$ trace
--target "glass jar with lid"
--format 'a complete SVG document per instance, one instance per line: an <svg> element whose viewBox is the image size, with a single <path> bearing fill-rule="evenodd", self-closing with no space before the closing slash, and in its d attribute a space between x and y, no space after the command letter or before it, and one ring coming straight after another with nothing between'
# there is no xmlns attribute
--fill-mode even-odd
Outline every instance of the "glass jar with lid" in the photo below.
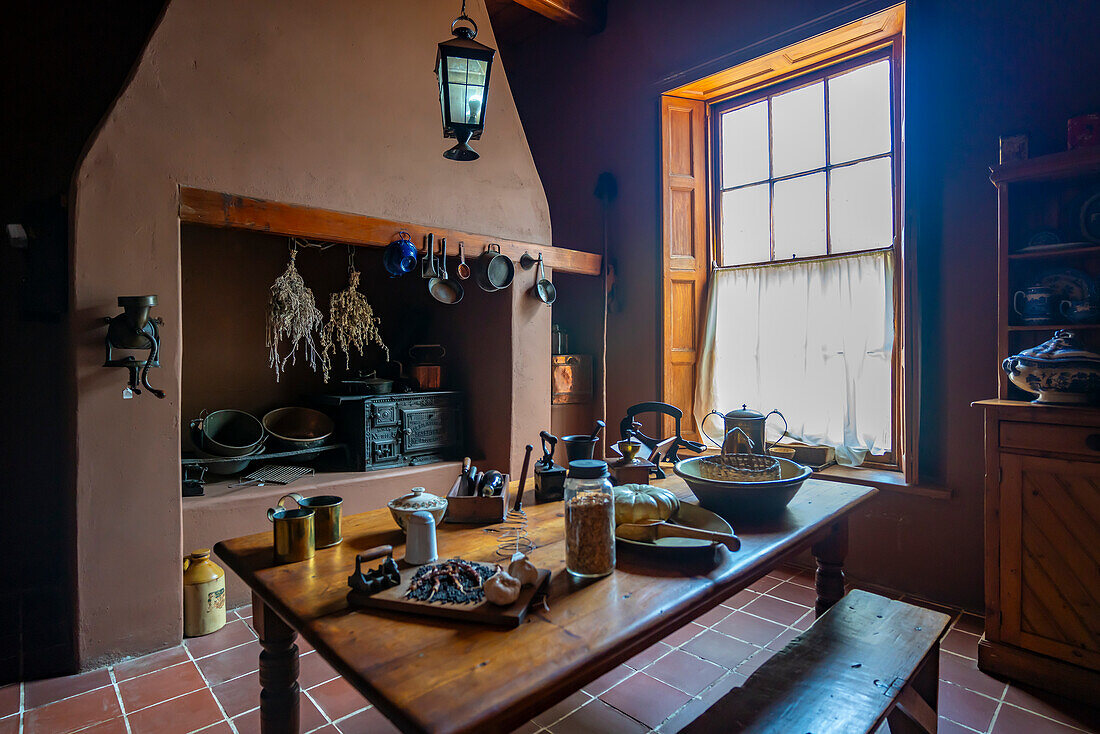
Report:
<svg viewBox="0 0 1100 734"><path fill-rule="evenodd" d="M577 460L569 463L568 473L564 486L564 507L566 546L566 566L570 573L583 578L597 578L611 573L615 566L615 523L613 491L607 463L597 460Z"/></svg>

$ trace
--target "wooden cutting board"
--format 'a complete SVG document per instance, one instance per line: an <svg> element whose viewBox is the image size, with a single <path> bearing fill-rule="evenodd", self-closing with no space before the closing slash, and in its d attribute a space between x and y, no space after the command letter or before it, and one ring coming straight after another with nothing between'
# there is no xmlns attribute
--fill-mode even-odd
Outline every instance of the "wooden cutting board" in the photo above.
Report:
<svg viewBox="0 0 1100 734"><path fill-rule="evenodd" d="M464 621L510 627L519 627L533 599L544 590L551 575L549 570L541 569L534 585L524 587L515 603L507 607L495 605L484 600L476 603L459 604L442 602L427 602L404 598L409 586L419 567L408 564L403 559L397 561L402 580L397 586L369 595L353 590L347 596L349 605L355 608L371 608L406 613L440 617ZM491 565L478 561L479 565Z"/></svg>

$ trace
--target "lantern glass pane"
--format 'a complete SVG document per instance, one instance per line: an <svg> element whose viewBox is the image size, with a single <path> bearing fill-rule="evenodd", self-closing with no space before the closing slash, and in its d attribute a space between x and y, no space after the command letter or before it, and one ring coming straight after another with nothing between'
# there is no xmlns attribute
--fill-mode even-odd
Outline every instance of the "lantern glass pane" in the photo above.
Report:
<svg viewBox="0 0 1100 734"><path fill-rule="evenodd" d="M469 60L467 73L468 73L467 83L474 84L484 87L486 83L486 76L488 68L488 63L483 60Z"/></svg>
<svg viewBox="0 0 1100 734"><path fill-rule="evenodd" d="M466 112L467 98L467 87L463 84L456 84L452 83L448 85L449 103L449 108L448 115L450 123L465 123L467 116Z"/></svg>
<svg viewBox="0 0 1100 734"><path fill-rule="evenodd" d="M447 82L455 84L463 84L467 83L468 59L461 57L447 57Z"/></svg>

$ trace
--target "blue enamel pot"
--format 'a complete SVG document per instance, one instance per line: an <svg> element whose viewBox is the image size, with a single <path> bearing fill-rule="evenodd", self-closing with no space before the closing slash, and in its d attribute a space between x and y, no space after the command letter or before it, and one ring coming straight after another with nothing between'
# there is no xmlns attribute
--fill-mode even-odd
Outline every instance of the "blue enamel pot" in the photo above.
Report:
<svg viewBox="0 0 1100 734"><path fill-rule="evenodd" d="M415 246L407 232L398 232L398 238L391 242L386 248L383 255L383 263L386 270L390 273L391 277L400 277L414 270L417 264L418 254Z"/></svg>

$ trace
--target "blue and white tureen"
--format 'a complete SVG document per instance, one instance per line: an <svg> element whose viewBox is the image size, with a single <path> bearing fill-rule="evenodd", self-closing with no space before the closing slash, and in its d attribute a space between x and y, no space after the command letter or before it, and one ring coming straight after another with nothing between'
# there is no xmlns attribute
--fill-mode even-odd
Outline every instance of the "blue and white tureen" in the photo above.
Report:
<svg viewBox="0 0 1100 734"><path fill-rule="evenodd" d="M1100 396L1100 355L1084 349L1071 331L1059 330L1051 340L1007 358L1002 363L1002 367L1012 383L1026 391L1039 394L1035 403L1066 404L1080 404L1092 402Z"/></svg>

